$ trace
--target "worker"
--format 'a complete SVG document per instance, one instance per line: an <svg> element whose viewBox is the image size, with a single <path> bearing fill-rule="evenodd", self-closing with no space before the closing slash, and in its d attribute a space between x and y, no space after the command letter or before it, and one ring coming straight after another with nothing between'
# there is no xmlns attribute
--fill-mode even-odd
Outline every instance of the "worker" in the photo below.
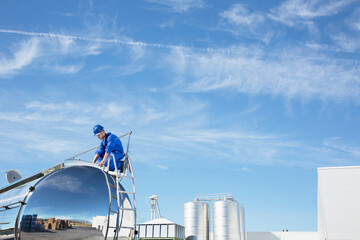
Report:
<svg viewBox="0 0 360 240"><path fill-rule="evenodd" d="M104 129L101 125L95 125L93 129L94 135L95 136L96 135L101 141L100 145L94 156L93 163L95 163L99 160L98 164L100 167L107 166L110 170L114 170L115 168L113 159L112 154L115 158L116 162L117 170L121 170L122 165L122 161L120 160L124 157L124 153L122 144L119 138L115 135L110 132L106 133Z"/></svg>

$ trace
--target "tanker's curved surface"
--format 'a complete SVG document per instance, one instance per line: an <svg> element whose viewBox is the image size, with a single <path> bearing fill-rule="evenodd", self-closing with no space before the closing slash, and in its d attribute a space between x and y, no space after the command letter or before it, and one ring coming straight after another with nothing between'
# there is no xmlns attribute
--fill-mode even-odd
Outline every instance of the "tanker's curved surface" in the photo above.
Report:
<svg viewBox="0 0 360 240"><path fill-rule="evenodd" d="M22 202L19 204L9 205L7 208L15 207L12 209L7 209L3 207L4 210L0 212L0 228L1 232L0 239L19 239L23 240L42 239L60 240L75 239L103 239L106 234L111 195L116 196L116 190L108 186L107 181L115 185L113 178L99 168L89 164L89 166L83 165L67 167L63 169L57 170L42 178L28 183L0 194L0 206L4 206L11 203ZM131 212L124 212L120 218L123 222L128 224L134 221ZM130 200L126 194L121 194L121 204L125 207L131 207ZM112 199L111 210L117 212L117 207L116 200ZM129 230L121 229L120 236L130 236ZM109 239L113 237L113 229L110 229L107 235ZM110 217L110 226L116 218L114 215Z"/></svg>

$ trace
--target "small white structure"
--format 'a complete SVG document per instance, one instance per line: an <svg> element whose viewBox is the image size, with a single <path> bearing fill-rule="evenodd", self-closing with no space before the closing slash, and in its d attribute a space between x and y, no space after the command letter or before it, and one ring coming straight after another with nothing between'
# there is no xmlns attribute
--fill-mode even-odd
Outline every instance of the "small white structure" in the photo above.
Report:
<svg viewBox="0 0 360 240"><path fill-rule="evenodd" d="M185 238L185 231L184 227L173 222L165 218L158 218L139 224L138 225L138 238L141 239L157 239L166 238L167 240L171 239L176 240L181 240Z"/></svg>
<svg viewBox="0 0 360 240"><path fill-rule="evenodd" d="M162 218L160 211L159 205L158 200L159 202L159 197L157 195L153 195L149 197L148 204L150 205L151 211L151 218L152 220L158 218ZM157 212L158 216L157 218L156 214Z"/></svg>

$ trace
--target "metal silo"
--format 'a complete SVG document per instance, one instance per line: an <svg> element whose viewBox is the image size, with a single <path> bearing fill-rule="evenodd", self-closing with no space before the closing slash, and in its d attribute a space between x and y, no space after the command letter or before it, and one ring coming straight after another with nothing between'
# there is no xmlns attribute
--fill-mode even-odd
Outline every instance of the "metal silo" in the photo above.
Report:
<svg viewBox="0 0 360 240"><path fill-rule="evenodd" d="M214 240L244 240L246 239L241 239L240 220L239 210L239 206L238 202L232 199L227 199L225 200L215 201L213 205L213 228Z"/></svg>
<svg viewBox="0 0 360 240"><path fill-rule="evenodd" d="M240 234L241 240L246 240L247 238L245 230L245 212L244 207L241 207L240 205Z"/></svg>
<svg viewBox="0 0 360 240"><path fill-rule="evenodd" d="M194 201L196 202L189 202L184 204L184 216L185 236L186 240L209 240L209 208L207 203Z"/></svg>

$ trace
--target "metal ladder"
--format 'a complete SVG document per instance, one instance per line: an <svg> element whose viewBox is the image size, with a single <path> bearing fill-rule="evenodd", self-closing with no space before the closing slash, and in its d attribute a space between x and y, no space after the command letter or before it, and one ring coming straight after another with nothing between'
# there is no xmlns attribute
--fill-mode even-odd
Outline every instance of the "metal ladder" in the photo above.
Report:
<svg viewBox="0 0 360 240"><path fill-rule="evenodd" d="M135 178L131 162L129 155L129 149L130 139L132 132L119 137L120 138L128 136L127 150L124 155L124 159L122 165L122 169L117 169L117 166L115 158L113 154L109 155L112 157L108 160L112 160L115 167L115 171L110 171L105 165L102 170L112 176L109 178L107 174L105 175L107 182L109 193L109 212L107 218L107 226L105 234L105 240L106 240L110 229L114 229L114 235L113 240L119 240L119 235L122 229L129 230L128 238L134 237L134 240L137 240L137 228L136 230L137 222L135 186ZM132 226L124 226L124 214L129 212L133 217L133 221ZM123 181L128 181L132 186L132 191L127 191L124 189L120 188L120 183ZM116 217L116 221L114 225L111 225L112 221L111 220L112 213ZM113 198L116 202L116 208L115 212L112 208L113 204ZM116 194L114 197L112 189L116 190ZM130 202L126 202L126 195L129 201ZM127 203L127 206L124 204ZM131 202L133 203L131 206Z"/></svg>
<svg viewBox="0 0 360 240"><path fill-rule="evenodd" d="M109 210L107 218L107 223L106 230L104 235L104 239L106 240L110 229L114 229L114 235L113 239L118 240L121 229L128 229L129 233L128 238L131 239L131 235L133 235L133 239L137 240L137 228L136 230L137 222L136 200L135 189L135 178L131 162L129 155L129 149L130 139L132 132L130 132L119 137L119 139L128 136L128 140L127 144L126 153L124 153L122 169L117 169L117 166L115 158L113 154L110 155L110 159L108 161L108 166L111 159L115 167L115 171L110 171L105 165L102 169L104 173L106 179L109 195ZM127 212L133 212L133 221L132 226L123 226L124 214ZM123 180L126 181L132 185L132 191L126 191L120 188L120 184ZM66 160L75 160L79 156L99 148L98 146L90 149L86 151L76 155ZM110 225L111 219L111 214L116 214L116 222L114 225ZM124 206L125 199L123 195L128 195L129 206ZM112 210L113 203L113 199L116 200L116 211ZM116 191L116 195L112 195L111 189L114 189ZM131 206L131 202L133 203ZM110 176L109 178L108 173Z"/></svg>

